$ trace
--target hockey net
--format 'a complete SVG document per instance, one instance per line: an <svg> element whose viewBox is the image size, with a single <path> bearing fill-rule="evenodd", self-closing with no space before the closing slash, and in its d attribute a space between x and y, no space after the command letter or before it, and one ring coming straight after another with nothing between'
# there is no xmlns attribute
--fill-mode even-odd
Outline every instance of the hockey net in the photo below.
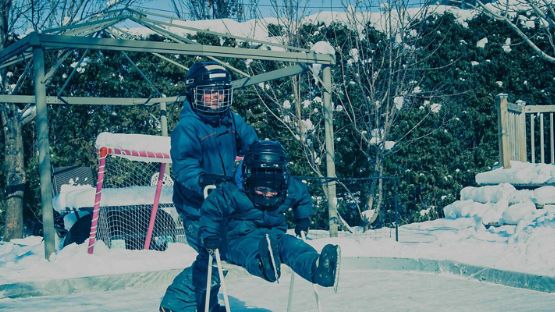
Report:
<svg viewBox="0 0 555 312"><path fill-rule="evenodd" d="M93 253L96 240L102 240L109 248L144 249L164 250L169 243L185 241L183 226L182 222L172 202L173 182L167 170L171 160L169 153L170 145L168 137L133 134L102 133L97 137L96 146L99 157L99 161L95 199L92 218L88 249L89 253Z"/></svg>

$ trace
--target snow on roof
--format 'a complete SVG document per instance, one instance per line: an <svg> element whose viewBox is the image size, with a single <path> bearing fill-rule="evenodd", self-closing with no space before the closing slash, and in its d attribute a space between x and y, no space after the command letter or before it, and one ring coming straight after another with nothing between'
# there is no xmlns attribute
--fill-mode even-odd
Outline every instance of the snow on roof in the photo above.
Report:
<svg viewBox="0 0 555 312"><path fill-rule="evenodd" d="M169 155L170 151L170 138L168 137L150 135L134 134L127 134L103 132L97 136L96 145L97 150L104 147L112 150L112 155L129 159L134 161L170 163L171 159Z"/></svg>
<svg viewBox="0 0 555 312"><path fill-rule="evenodd" d="M176 20L172 21L175 25L179 25L197 29L210 31L264 41L272 43L277 43L281 44L285 43L285 39L279 36L270 36L268 29L268 25L272 24L279 25L289 25L292 21L271 17L256 19L241 22L229 19L201 20ZM372 25L378 30L382 30L389 26L389 17L378 11L366 11L358 10L355 12L351 11L347 12L319 12L303 18L300 22L302 24L314 24L321 23L328 25L335 23L339 23L354 27L361 31L364 25L368 23ZM410 21L422 14L434 14L441 15L447 12L452 13L462 25L477 14L477 10L468 10L450 6L436 5L438 6L427 6L425 11L421 8L409 8L406 13L413 18L402 17L406 22ZM136 35L141 35L143 36L155 33L153 31L144 27L135 27L127 30ZM175 27L169 26L165 28L173 33L181 35L194 34L196 31ZM393 27L399 26L399 18L393 15ZM394 15L397 14L394 9L391 13Z"/></svg>

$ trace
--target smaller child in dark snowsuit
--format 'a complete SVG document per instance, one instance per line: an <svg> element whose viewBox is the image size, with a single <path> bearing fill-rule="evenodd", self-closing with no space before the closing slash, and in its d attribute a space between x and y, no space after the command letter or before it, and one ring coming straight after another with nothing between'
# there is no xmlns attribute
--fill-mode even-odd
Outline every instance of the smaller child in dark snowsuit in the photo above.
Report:
<svg viewBox="0 0 555 312"><path fill-rule="evenodd" d="M304 279L325 287L334 286L338 253L337 245L326 245L320 254L312 247L299 238L286 234L287 226L285 215L287 209L292 208L297 222L295 231L299 236L301 231L307 232L312 209L311 199L305 185L288 174L286 153L281 144L275 141L258 141L252 144L243 161L242 168L242 188L233 183L221 183L207 198L201 207L200 220L200 237L206 249L213 250L219 247L227 261L245 267L248 272L271 282L279 278L281 263L285 263ZM274 260L272 261L268 245L269 239ZM286 200L292 202L284 206ZM227 242L222 243L223 236ZM202 281L197 281L199 286Z"/></svg>

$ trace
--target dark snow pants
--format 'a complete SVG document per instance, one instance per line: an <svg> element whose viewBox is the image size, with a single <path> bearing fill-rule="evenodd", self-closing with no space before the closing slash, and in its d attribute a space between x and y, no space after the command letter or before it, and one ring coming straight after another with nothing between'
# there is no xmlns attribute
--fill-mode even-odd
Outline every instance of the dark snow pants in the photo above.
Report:
<svg viewBox="0 0 555 312"><path fill-rule="evenodd" d="M226 260L231 263L244 267L250 274L266 279L259 265L259 245L261 240L265 238L266 233L272 235L276 240L278 244L279 256L280 261L290 267L296 273L305 279L311 282L313 281L313 274L312 269L315 262L319 255L315 249L300 239L277 230L265 229L259 229L243 237L229 239L226 252Z"/></svg>
<svg viewBox="0 0 555 312"><path fill-rule="evenodd" d="M186 268L179 274L175 278L168 288L161 302L162 307L170 309L174 311L187 312L204 311L204 307L206 291L206 281L208 265L208 253L201 244L199 234L199 224L198 220L188 220L184 218L185 232L188 244L199 253L196 259L191 266ZM217 269L215 266L212 271L211 295L210 303L211 309L217 302L217 298L220 285L220 281Z"/></svg>

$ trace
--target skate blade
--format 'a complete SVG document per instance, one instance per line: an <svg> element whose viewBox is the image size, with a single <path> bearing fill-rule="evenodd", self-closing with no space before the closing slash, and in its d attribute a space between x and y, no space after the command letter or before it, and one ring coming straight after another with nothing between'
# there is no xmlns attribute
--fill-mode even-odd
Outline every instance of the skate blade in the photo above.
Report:
<svg viewBox="0 0 555 312"><path fill-rule="evenodd" d="M272 262L272 266L274 270L274 274L276 281L275 281L278 285L279 283L279 277L277 269L276 262L274 257L273 252L271 241L268 234L265 235L267 241L270 258Z"/></svg>
<svg viewBox="0 0 555 312"><path fill-rule="evenodd" d="M339 284L339 280L341 264L341 250L340 246L337 246L337 259L336 272L334 284L333 288L335 293L337 293Z"/></svg>

